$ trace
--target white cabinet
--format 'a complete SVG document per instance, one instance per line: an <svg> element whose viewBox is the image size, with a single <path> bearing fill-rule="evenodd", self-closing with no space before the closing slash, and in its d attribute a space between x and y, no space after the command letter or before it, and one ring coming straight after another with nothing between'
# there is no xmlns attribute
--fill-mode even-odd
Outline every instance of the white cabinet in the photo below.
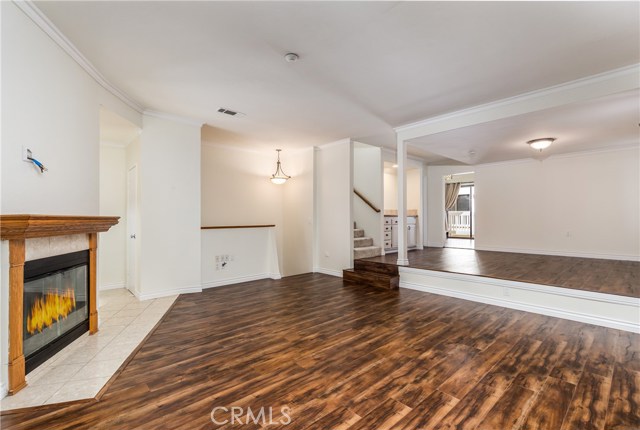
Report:
<svg viewBox="0 0 640 430"><path fill-rule="evenodd" d="M391 249L392 247L394 249L398 247L398 225L394 223L391 227Z"/></svg>
<svg viewBox="0 0 640 430"><path fill-rule="evenodd" d="M398 245L398 217L385 217L385 249L397 249ZM417 217L407 217L407 247L410 248L415 247L417 243Z"/></svg>
<svg viewBox="0 0 640 430"><path fill-rule="evenodd" d="M392 248L392 228L391 224L386 223L386 217L385 216L384 235L384 249L388 249Z"/></svg>
<svg viewBox="0 0 640 430"><path fill-rule="evenodd" d="M407 217L407 248L411 248L416 246L416 237L417 239L416 230L416 217Z"/></svg>

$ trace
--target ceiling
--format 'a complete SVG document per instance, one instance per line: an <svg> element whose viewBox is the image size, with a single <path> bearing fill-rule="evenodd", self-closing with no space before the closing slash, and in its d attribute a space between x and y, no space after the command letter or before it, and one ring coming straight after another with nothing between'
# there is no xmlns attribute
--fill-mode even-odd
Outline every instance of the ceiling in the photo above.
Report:
<svg viewBox="0 0 640 430"><path fill-rule="evenodd" d="M452 159L460 164L480 164L527 158L545 158L551 155L593 150L626 145L638 144L640 133L640 91L635 90L616 94L581 103L577 103L456 129L411 140L410 144L429 153L432 158L442 157L431 164L450 164ZM525 142L542 137L552 137L558 140L541 153L531 149Z"/></svg>
<svg viewBox="0 0 640 430"><path fill-rule="evenodd" d="M393 127L581 78L640 62L640 2L161 2L139 1L70 2L39 1L35 4L109 81L147 109L206 121L205 134L223 144L235 146L290 149L326 143L347 137L378 146L395 147ZM492 143L498 135L514 140L540 129L553 134L572 134L568 125L560 131L544 129L545 116L534 116L540 127L526 129L525 123L488 125L471 131L479 156L494 160L514 156L506 143L504 156L494 154L503 150ZM434 163L462 159L455 148L445 151L441 141L433 148L428 140L411 146L411 151ZM247 115L233 118L216 112L222 106ZM300 61L288 64L282 56L289 51L299 53ZM455 135L439 136L454 142L470 135Z"/></svg>

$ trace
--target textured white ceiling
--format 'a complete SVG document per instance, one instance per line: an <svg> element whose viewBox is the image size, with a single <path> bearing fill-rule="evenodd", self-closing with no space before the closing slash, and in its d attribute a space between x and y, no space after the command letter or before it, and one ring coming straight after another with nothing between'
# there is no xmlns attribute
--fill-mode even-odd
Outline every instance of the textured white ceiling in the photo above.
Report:
<svg viewBox="0 0 640 430"><path fill-rule="evenodd" d="M108 80L148 109L204 120L225 144L287 149L325 143L347 137L378 145L395 147L392 127L561 83L640 62L640 2L198 2L62 2L48 1L35 3ZM220 106L246 113L245 117L228 117L216 112ZM286 63L282 56L291 50L301 56L297 63Z"/></svg>

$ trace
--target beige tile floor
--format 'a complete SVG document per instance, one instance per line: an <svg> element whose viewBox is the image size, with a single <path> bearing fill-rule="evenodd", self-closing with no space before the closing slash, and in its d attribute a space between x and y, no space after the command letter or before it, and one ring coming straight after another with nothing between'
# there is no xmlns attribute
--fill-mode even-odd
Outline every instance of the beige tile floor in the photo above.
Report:
<svg viewBox="0 0 640 430"><path fill-rule="evenodd" d="M95 396L125 360L153 328L175 300L177 296L166 297L158 299L139 301L128 290L118 289L99 292L99 332L92 336L85 334L27 375L28 386L13 396L6 396L0 403L0 409L5 410L91 398Z"/></svg>

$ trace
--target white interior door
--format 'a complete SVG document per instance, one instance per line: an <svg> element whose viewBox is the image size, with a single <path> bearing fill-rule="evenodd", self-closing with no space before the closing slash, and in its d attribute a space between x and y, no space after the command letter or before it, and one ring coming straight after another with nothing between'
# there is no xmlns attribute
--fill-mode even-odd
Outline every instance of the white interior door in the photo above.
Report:
<svg viewBox="0 0 640 430"><path fill-rule="evenodd" d="M137 277L137 254L136 252L138 216L138 200L137 167L135 165L129 169L127 177L127 265L127 288L133 292L138 292Z"/></svg>

